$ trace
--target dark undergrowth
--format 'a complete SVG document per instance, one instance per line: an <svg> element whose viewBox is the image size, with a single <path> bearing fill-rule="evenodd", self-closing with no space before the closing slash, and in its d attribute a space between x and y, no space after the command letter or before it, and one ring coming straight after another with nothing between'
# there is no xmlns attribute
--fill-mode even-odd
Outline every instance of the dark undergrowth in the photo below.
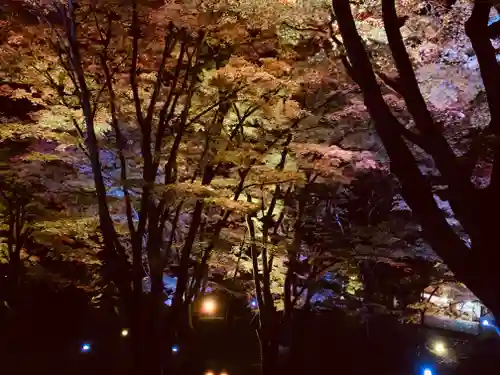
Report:
<svg viewBox="0 0 500 375"><path fill-rule="evenodd" d="M303 374L339 374L402 375L419 374L425 366L431 365L435 370L432 375L456 374L461 375L495 375L500 373L498 340L469 337L408 325L399 324L392 319L373 318L368 326L341 312L311 314L307 321L301 343L300 355L290 358L289 351L292 335L283 335L281 374L297 374L300 367ZM2 308L0 349L2 374L70 374L74 375L103 374L128 374L130 367L128 349L129 339L120 334L125 325L110 311L92 308L84 292L71 288L55 292L41 286L31 287L20 294L15 312L11 309ZM246 314L231 320L221 319L195 322L195 334L189 348L180 344L176 357L179 373L187 375L201 375L208 369L218 373L224 370L233 375L259 374L259 348L256 334L252 327L252 314ZM437 337L448 342L462 342L460 360L452 365L438 365L431 356L418 356L429 337L433 339ZM83 354L81 348L84 343L89 343L91 350Z"/></svg>

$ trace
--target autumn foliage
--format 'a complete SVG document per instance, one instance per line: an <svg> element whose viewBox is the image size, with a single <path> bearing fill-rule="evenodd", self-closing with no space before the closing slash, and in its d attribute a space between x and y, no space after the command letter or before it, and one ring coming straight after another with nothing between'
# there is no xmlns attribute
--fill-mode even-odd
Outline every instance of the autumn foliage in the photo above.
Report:
<svg viewBox="0 0 500 375"><path fill-rule="evenodd" d="M471 142L450 133L444 121L449 114L425 103L402 37L404 23L389 0L353 8L346 0L325 1L141 1L137 0L33 1L12 0L3 5L6 11L0 20L0 196L2 251L9 270L9 296L42 255L85 262L93 281L79 287L103 297L103 291L117 298L116 309L131 328L133 372L153 374L177 371L168 349L180 335L189 337L191 312L208 288L218 288L222 277L225 289L255 298L259 314L258 328L264 374L276 374L282 329L295 319L295 310L311 312L330 278L342 280L342 287L325 305L347 300L349 308L358 309L362 299L391 309L388 294L407 295L405 307L419 301L418 293L432 282L453 279L450 269L497 314L496 298L484 286L497 281L492 270L494 228L478 209L495 201L492 188L480 189L470 181L487 172L473 169L491 163L492 184L496 174L494 141L497 100L497 67L489 40L484 36L489 6L477 3L466 26L483 75L492 124ZM399 269L418 269L421 275L390 276L407 280L403 291L389 282L376 288L371 263ZM434 197L438 189L441 198L448 201L462 227L453 229ZM404 199L422 225L425 238L449 267L431 268L441 260L428 248L409 210L396 208ZM164 275L176 277L176 287L165 314ZM416 14L410 3L397 8L401 14ZM455 155L454 145L471 145L462 156ZM462 239L469 236L473 256ZM291 352L301 353L300 343ZM476 277L476 270L490 276ZM424 258L422 263L407 258ZM422 165L433 173L424 174Z"/></svg>

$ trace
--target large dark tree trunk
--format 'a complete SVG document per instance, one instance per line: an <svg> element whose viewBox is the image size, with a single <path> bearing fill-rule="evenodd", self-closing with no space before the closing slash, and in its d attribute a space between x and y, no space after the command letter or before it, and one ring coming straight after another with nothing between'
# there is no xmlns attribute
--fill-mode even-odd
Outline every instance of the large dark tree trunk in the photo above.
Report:
<svg viewBox="0 0 500 375"><path fill-rule="evenodd" d="M383 98L362 40L356 28L348 0L332 0L333 8L350 64L347 70L363 91L365 104L374 121L375 127L390 158L392 171L400 181L403 196L422 225L424 234L429 243L455 274L457 278L465 283L488 307L496 317L500 319L500 295L497 288L500 284L500 275L495 269L500 260L500 254L494 217L500 212L500 196L497 186L500 181L500 148L498 140L500 133L500 71L488 34L488 18L491 5L485 2L476 2L472 15L467 24L467 31L478 58L491 112L491 124L473 143L469 152L463 157L456 156L429 112L419 89L411 63L402 39L393 0L382 0L384 23L391 51L400 76L401 87L400 91L415 122L417 132L408 130L393 114ZM470 249L461 237L448 223L444 214L435 201L432 186L420 170L408 142L413 143L428 153L433 159L448 188L448 200L456 216L473 244ZM497 140L490 147L495 159L490 186L486 189L478 189L471 182L472 172L487 145L483 142L487 135L495 135Z"/></svg>
<svg viewBox="0 0 500 375"><path fill-rule="evenodd" d="M144 317L146 321L148 335L149 357L149 374L162 374L162 370L163 364L162 357L165 347L163 326L164 322L162 314L164 287L162 277L162 273L155 275L151 275L152 281L152 287L148 302L148 314Z"/></svg>
<svg viewBox="0 0 500 375"><path fill-rule="evenodd" d="M274 375L278 373L279 347L279 342L278 338L276 334L276 327L268 327L265 329L261 329L260 332L261 361L261 375Z"/></svg>
<svg viewBox="0 0 500 375"><path fill-rule="evenodd" d="M290 364L290 373L294 375L303 375L308 373L306 366L305 351L307 339L307 324L309 321L311 312L309 308L295 311L294 310L291 330L290 357L289 366Z"/></svg>

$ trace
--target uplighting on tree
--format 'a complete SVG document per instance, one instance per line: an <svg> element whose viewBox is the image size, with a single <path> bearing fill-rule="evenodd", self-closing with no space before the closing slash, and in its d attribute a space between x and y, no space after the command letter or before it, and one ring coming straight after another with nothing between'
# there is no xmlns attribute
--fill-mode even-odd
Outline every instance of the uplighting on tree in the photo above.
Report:
<svg viewBox="0 0 500 375"><path fill-rule="evenodd" d="M208 315L212 315L216 312L217 306L217 305L214 299L210 298L206 298L206 299L202 301L201 310L202 313Z"/></svg>

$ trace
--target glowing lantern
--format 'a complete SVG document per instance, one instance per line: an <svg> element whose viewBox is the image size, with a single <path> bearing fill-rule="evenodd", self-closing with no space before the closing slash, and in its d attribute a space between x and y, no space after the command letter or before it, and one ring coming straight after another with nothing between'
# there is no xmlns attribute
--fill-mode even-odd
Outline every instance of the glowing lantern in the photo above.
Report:
<svg viewBox="0 0 500 375"><path fill-rule="evenodd" d="M121 334L122 337L127 337L129 334L129 330L127 329L122 329Z"/></svg>

